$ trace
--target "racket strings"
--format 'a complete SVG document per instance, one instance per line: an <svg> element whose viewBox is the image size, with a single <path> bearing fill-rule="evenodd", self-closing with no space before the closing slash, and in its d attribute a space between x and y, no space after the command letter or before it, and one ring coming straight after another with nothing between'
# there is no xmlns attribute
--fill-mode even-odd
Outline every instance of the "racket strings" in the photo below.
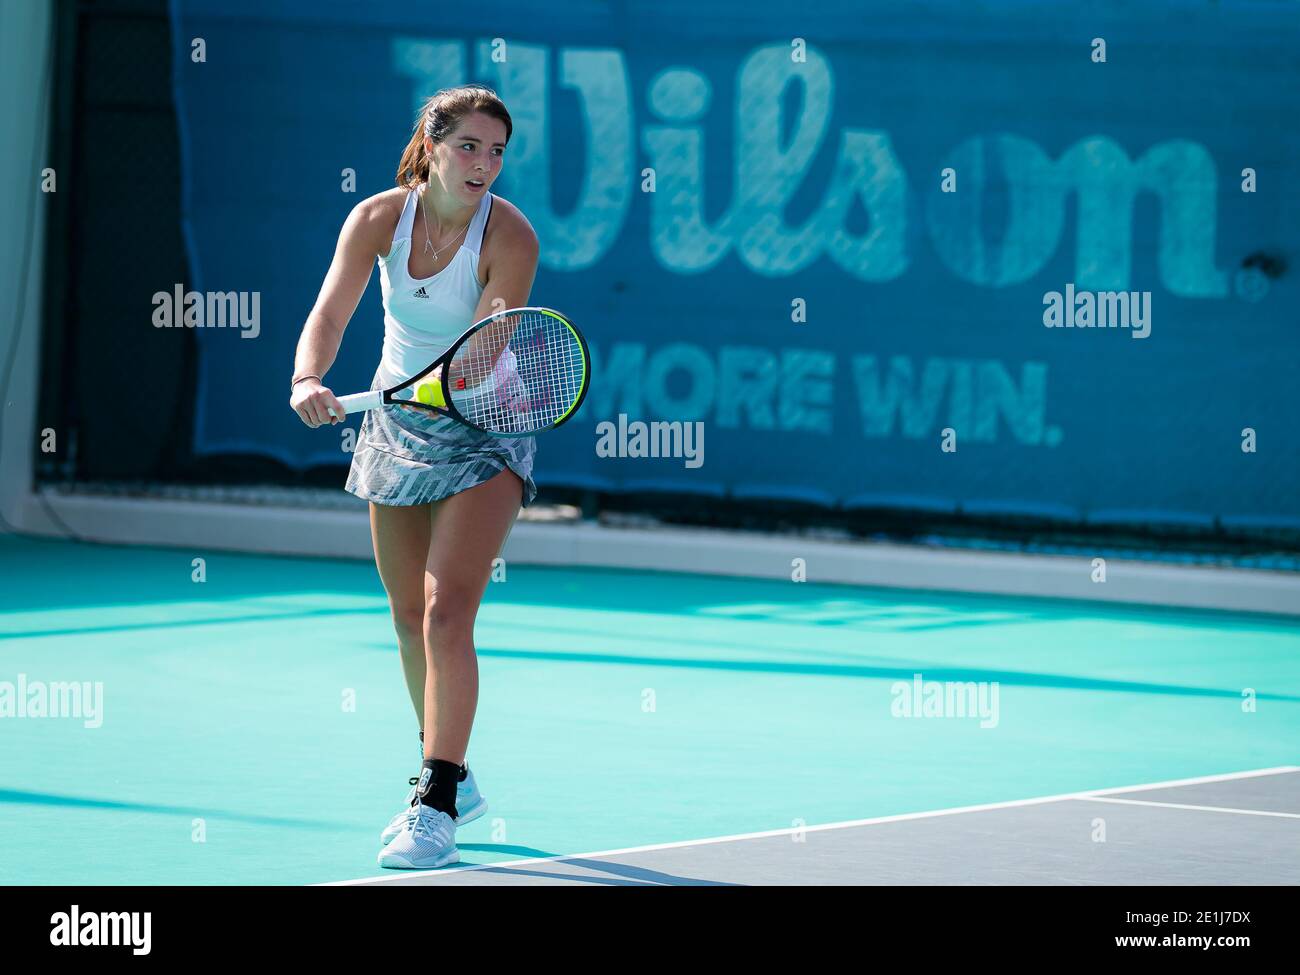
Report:
<svg viewBox="0 0 1300 975"><path fill-rule="evenodd" d="M517 312L494 320L475 332L457 352L450 365L448 383L453 405L466 420L483 429L504 433L531 433L553 426L570 411L582 393L586 369L585 357L578 339L564 321L542 312Z"/></svg>

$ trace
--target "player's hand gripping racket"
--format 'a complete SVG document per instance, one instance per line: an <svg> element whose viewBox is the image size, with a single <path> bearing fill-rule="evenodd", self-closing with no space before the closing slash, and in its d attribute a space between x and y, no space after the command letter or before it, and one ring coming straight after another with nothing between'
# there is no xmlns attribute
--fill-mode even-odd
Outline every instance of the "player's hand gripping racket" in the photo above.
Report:
<svg viewBox="0 0 1300 975"><path fill-rule="evenodd" d="M505 310L473 324L443 355L413 376L390 388L337 397L348 414L390 405L402 405L444 415L484 433L501 436L530 436L558 426L575 414L587 392L590 375L589 352L581 333L562 314L547 308L529 307Z"/></svg>

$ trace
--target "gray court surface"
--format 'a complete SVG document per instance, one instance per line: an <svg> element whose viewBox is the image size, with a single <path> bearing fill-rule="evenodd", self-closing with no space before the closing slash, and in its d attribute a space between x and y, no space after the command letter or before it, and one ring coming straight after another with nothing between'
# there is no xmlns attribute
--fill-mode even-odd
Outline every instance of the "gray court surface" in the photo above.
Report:
<svg viewBox="0 0 1300 975"><path fill-rule="evenodd" d="M462 849L462 864L436 871L401 872L344 883L363 885L1087 885L1291 885L1300 882L1300 768L1288 767L1182 782L1076 794L746 836L717 838L641 849L473 866L473 849Z"/></svg>

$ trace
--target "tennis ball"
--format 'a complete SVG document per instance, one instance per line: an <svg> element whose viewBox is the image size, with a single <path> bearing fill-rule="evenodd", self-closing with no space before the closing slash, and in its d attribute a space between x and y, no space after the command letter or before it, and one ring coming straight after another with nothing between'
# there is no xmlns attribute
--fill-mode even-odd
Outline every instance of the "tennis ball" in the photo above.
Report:
<svg viewBox="0 0 1300 975"><path fill-rule="evenodd" d="M429 383L422 383L417 387L416 398L418 402L428 405L432 405L434 401L434 395L435 391L433 385Z"/></svg>

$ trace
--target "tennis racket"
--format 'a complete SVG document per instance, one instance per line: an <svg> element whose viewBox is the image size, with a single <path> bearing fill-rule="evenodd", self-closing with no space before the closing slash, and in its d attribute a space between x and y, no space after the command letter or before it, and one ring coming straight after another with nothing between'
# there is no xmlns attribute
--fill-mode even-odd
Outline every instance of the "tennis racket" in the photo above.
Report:
<svg viewBox="0 0 1300 975"><path fill-rule="evenodd" d="M591 374L588 346L578 329L561 313L542 307L523 307L500 312L471 325L444 354L416 374L389 388L337 397L348 414L391 405L401 405L450 418L486 434L498 436L529 436L560 426L576 413L586 394Z"/></svg>

